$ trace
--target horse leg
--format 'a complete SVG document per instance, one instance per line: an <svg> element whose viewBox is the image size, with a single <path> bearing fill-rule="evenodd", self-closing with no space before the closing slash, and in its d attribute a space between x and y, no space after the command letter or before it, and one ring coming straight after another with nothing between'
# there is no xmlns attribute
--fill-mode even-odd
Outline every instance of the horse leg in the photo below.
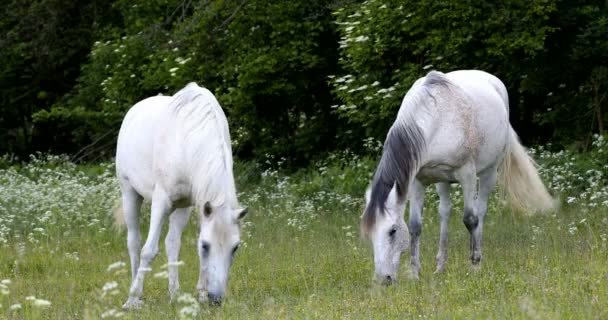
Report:
<svg viewBox="0 0 608 320"><path fill-rule="evenodd" d="M178 261L181 244L181 239L182 233L188 221L192 208L178 208L169 216L169 230L165 240L165 246L168 264L169 278L169 290L170 298L172 301L176 298L180 288L179 281L179 270Z"/></svg>
<svg viewBox="0 0 608 320"><path fill-rule="evenodd" d="M495 187L497 176L497 171L495 167L484 170L484 172L480 174L480 182L479 193L476 202L476 208L475 208L478 220L477 227L473 229L473 233L472 234L475 242L473 256L472 260L474 264L480 262L482 257L482 239L483 223L487 210L488 199Z"/></svg>
<svg viewBox="0 0 608 320"><path fill-rule="evenodd" d="M132 274L131 282L134 283L139 265L141 242L139 216L142 202L142 198L132 187L125 185L121 185L122 201L122 208L125 221L127 228L127 244L131 267L131 276Z"/></svg>
<svg viewBox="0 0 608 320"><path fill-rule="evenodd" d="M440 199L439 209L440 225L440 231L439 248L437 256L437 267L435 273L441 273L445 271L445 264L447 263L448 255L447 249L448 241L448 225L451 212L450 185L449 183L436 183L436 189Z"/></svg>
<svg viewBox="0 0 608 320"><path fill-rule="evenodd" d="M415 179L410 186L409 192L410 202L409 227L411 246L411 277L414 279L418 279L421 266L420 262L419 243L422 227L422 216L424 201L424 193L425 189L423 184L419 180Z"/></svg>
<svg viewBox="0 0 608 320"><path fill-rule="evenodd" d="M473 164L469 164L462 167L458 172L457 177L462 187L464 199L464 212L463 221L470 234L470 251L471 253L470 258L473 265L477 265L480 261L479 250L477 247L477 242L475 236L475 230L479 224L479 219L475 210L476 186L477 178L475 169Z"/></svg>
<svg viewBox="0 0 608 320"><path fill-rule="evenodd" d="M143 304L141 300L143 293L143 287L145 275L147 272L151 271L150 264L158 252L158 246L163 223L166 216L172 209L172 203L164 190L157 186L154 191L152 201L151 210L150 227L146 241L143 247L139 266L136 277L131 286L129 293L129 297L127 301L123 306L124 309L140 308Z"/></svg>

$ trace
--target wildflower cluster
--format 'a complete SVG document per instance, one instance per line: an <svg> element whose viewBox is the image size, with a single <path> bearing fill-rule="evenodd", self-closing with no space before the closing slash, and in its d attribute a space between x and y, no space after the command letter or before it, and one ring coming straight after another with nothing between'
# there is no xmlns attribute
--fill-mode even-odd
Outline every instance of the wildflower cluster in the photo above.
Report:
<svg viewBox="0 0 608 320"><path fill-rule="evenodd" d="M105 282L100 291L99 297L100 301L100 305L105 305L110 304L109 308L102 311L100 315L101 319L118 318L124 316L124 312L119 310L115 307L111 305L110 297L116 296L120 294L120 287L116 281L112 280L112 281ZM111 274L116 277L120 276L124 276L127 272L126 267L126 263L123 261L119 261L112 263L107 267L106 272Z"/></svg>
<svg viewBox="0 0 608 320"><path fill-rule="evenodd" d="M11 237L15 236L28 243L34 244L48 236L49 229L60 230L66 235L83 230L89 230L93 232L105 232L109 224L109 211L118 195L117 184L114 177L113 165L109 164L101 165L99 174L88 175L73 164L65 157L57 156L32 156L29 163L0 170L0 245L6 245ZM77 252L66 256L72 259L78 260Z"/></svg>
<svg viewBox="0 0 608 320"><path fill-rule="evenodd" d="M535 149L530 149L530 154L539 162L539 172L546 182L549 189L560 195L567 204L572 205L576 204L586 210L596 208L608 208L608 155L605 150L608 144L603 136L595 135L592 144L591 150L584 154L580 154L565 150L557 152L551 152L545 147L541 146Z"/></svg>
<svg viewBox="0 0 608 320"><path fill-rule="evenodd" d="M200 311L200 306L198 301L195 297L188 293L183 293L185 294L180 295L177 300L180 305L183 305L179 312L180 319L194 319L199 315Z"/></svg>

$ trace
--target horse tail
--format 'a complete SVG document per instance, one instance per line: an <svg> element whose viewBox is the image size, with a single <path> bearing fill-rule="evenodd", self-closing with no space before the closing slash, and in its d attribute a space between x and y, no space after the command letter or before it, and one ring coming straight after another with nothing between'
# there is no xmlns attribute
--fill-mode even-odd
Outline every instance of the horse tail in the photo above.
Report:
<svg viewBox="0 0 608 320"><path fill-rule="evenodd" d="M504 195L507 199L511 206L519 210L526 210L534 212L544 212L557 209L559 202L550 195L540 177L537 170L537 165L533 159L527 154L525 149L521 144L517 135L511 126L507 148L507 152L499 168L499 183L502 187Z"/></svg>
<svg viewBox="0 0 608 320"><path fill-rule="evenodd" d="M120 198L114 202L114 205L112 209L113 222L113 226L118 229L120 230L124 229L125 225L126 225L123 208L122 207L122 202Z"/></svg>

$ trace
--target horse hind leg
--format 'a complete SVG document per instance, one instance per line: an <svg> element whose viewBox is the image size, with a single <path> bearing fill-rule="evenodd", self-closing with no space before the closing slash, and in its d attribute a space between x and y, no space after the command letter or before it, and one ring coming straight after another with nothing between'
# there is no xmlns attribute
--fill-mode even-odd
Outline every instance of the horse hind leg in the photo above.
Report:
<svg viewBox="0 0 608 320"><path fill-rule="evenodd" d="M484 219L487 212L487 208L489 197L495 188L497 176L497 172L496 168L490 168L480 174L480 178L479 193L475 203L475 207L478 223L472 234L475 242L474 246L475 250L473 253L472 262L475 264L480 262L482 257L482 236Z"/></svg>
<svg viewBox="0 0 608 320"><path fill-rule="evenodd" d="M142 198L132 187L125 185L121 186L122 200L122 209L127 229L127 244L129 256L130 257L132 282L133 283L135 279L139 265L141 246L141 241L139 217L142 202Z"/></svg>
<svg viewBox="0 0 608 320"><path fill-rule="evenodd" d="M411 272L410 276L414 279L418 279L421 267L420 258L419 245L422 228L422 217L424 201L424 193L425 189L423 184L416 179L410 186L409 194L410 198L409 230L410 234L411 250Z"/></svg>
<svg viewBox="0 0 608 320"><path fill-rule="evenodd" d="M448 225L451 212L450 183L436 183L436 189L440 199L439 207L440 229L439 249L436 257L437 261L437 267L435 273L441 273L445 271L445 264L447 263L448 255L447 247L448 245Z"/></svg>
<svg viewBox="0 0 608 320"><path fill-rule="evenodd" d="M473 265L478 265L481 259L481 252L477 245L481 242L477 238L479 234L476 230L479 224L479 218L476 212L476 184L477 180L475 168L473 164L469 164L462 167L457 173L457 177L462 187L464 199L464 209L463 222L470 234L470 258Z"/></svg>
<svg viewBox="0 0 608 320"><path fill-rule="evenodd" d="M187 224L192 208L180 208L175 210L170 216L169 221L169 230L165 240L165 246L168 264L169 278L169 294L172 301L176 298L180 290L179 279L179 270L178 261L181 244L181 237L184 229Z"/></svg>

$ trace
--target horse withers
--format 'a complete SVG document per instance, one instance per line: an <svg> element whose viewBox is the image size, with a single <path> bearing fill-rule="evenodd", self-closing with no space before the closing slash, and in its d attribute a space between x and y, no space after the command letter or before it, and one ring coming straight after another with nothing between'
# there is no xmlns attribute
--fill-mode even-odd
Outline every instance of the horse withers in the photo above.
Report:
<svg viewBox="0 0 608 320"><path fill-rule="evenodd" d="M197 206L200 212L200 231L197 244L200 266L198 286L199 300L217 304L221 303L227 285L229 269L240 241L240 221L248 211L239 206L232 169L233 165L230 136L226 118L218 102L211 92L192 82L172 97L159 96L148 98L134 105L125 116L118 137L116 159L116 171L122 195L122 209L128 232L128 251L130 256L132 280L128 299L122 308L129 309L142 307L144 275L151 270L151 262L157 254L161 230L166 217L169 217L169 230L165 241L169 273L169 292L172 299L179 293L178 262L182 231L187 223L193 206ZM151 202L150 229L142 250L140 245L139 214L143 198Z"/></svg>
<svg viewBox="0 0 608 320"><path fill-rule="evenodd" d="M439 198L440 235L436 272L444 272L447 259L448 220L451 212L450 183L457 182L461 184L464 197L464 214L463 221L470 234L470 258L473 265L478 265L482 257L481 243L484 218L486 214L488 199L499 179L512 206L519 209L542 211L554 209L556 203L547 191L538 174L534 162L526 153L509 121L508 93L504 85L497 77L485 72L474 70L462 70L444 74L433 70L415 82L404 98L396 119L388 133L384 145L382 156L370 187L366 193L366 207L362 217L361 226L363 235L372 241L376 280L388 285L396 280L401 254L411 246L411 276L418 279L420 269L419 240L422 229L422 217L425 185L435 183ZM409 222L406 226L403 215L408 197L410 209Z"/></svg>

